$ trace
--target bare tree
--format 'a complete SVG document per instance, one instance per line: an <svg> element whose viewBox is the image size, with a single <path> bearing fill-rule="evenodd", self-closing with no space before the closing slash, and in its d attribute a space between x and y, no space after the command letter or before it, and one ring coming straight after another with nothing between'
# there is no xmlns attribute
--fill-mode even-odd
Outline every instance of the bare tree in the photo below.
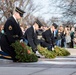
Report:
<svg viewBox="0 0 76 75"><path fill-rule="evenodd" d="M54 17L53 18L57 18L56 17L52 15L56 14L57 15L61 14L62 15L61 19L59 19L59 21L64 22L68 22L68 21L72 23L75 23L76 17L76 0L53 0L51 1L49 0L49 3L48 4L50 8L48 9L50 10L42 14L49 14L53 16ZM51 19L52 21L52 17L51 16L49 20L48 21L48 23ZM57 11L56 13L57 9L61 10L58 12ZM54 8L52 13L51 9ZM60 17L57 17L58 18Z"/></svg>
<svg viewBox="0 0 76 75"><path fill-rule="evenodd" d="M0 20L4 22L4 20L2 20L4 16L5 20L5 22L7 18L12 15L13 12L16 6L19 5L17 6L21 8L26 12L24 17L21 19L20 23L22 24L31 25L32 22L33 24L33 22L36 18L33 14L37 12L41 9L43 8L37 5L34 5L33 1L35 0L1 0L0 3L0 11L1 9L0 16L1 14L0 19ZM1 21L1 23L2 23L2 22Z"/></svg>
<svg viewBox="0 0 76 75"><path fill-rule="evenodd" d="M26 25L32 25L33 23L33 22L38 18L33 15L37 12L39 12L40 9L41 11L42 7L38 5L35 5L33 0L30 0L28 6L27 4L26 11L27 13L25 18L23 19Z"/></svg>
<svg viewBox="0 0 76 75"><path fill-rule="evenodd" d="M28 2L29 1L31 0L5 0L0 0L0 20L2 24L2 20L4 23L8 17L11 16L16 6L15 5L16 1L19 5L19 7L23 7L23 5L25 5L24 8L25 7L26 7L28 3ZM24 1L27 3L25 4L24 3ZM27 1L27 2L26 2L26 1Z"/></svg>
<svg viewBox="0 0 76 75"><path fill-rule="evenodd" d="M68 21L72 23L72 22L75 23L76 17L76 0L64 0L61 2L63 3L59 5L61 6L57 6L64 10L62 14L63 14L64 19L67 19L67 23Z"/></svg>

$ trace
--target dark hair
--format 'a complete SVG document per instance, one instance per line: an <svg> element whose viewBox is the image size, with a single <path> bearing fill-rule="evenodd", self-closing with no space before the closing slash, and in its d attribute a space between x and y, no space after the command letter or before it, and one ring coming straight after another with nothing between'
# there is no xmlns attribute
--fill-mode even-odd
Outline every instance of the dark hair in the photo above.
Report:
<svg viewBox="0 0 76 75"><path fill-rule="evenodd" d="M41 22L37 19L33 24L33 26L36 22L38 24L39 28L42 26L43 26Z"/></svg>
<svg viewBox="0 0 76 75"><path fill-rule="evenodd" d="M55 23L54 23L51 25L55 27L55 29L57 29L58 25Z"/></svg>

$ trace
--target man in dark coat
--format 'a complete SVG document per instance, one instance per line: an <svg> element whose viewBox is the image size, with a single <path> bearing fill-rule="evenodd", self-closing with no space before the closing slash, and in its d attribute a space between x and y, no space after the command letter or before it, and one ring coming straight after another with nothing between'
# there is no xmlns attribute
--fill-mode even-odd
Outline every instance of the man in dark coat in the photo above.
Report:
<svg viewBox="0 0 76 75"><path fill-rule="evenodd" d="M56 23L53 23L51 27L53 32L55 43L56 46L58 43L58 28L57 30L58 26Z"/></svg>
<svg viewBox="0 0 76 75"><path fill-rule="evenodd" d="M53 34L51 30L51 28L48 29L42 33L42 37L43 41L41 41L41 45L44 47L48 47L46 48L51 51L53 46L54 46L54 38Z"/></svg>
<svg viewBox="0 0 76 75"><path fill-rule="evenodd" d="M42 26L41 22L38 20L34 22L33 26L32 26L25 31L24 37L28 42L28 44L32 49L35 54L37 50L37 46L39 42L38 43L37 35L36 31Z"/></svg>
<svg viewBox="0 0 76 75"><path fill-rule="evenodd" d="M12 57L12 59L14 62L18 60L15 58L16 54L12 46L10 45L13 43L17 40L20 40L22 36L23 35L18 22L17 21L19 18L20 20L23 15L24 11L20 9L17 7L16 6L15 12L14 10L13 16L9 17L6 22L4 26L4 35L2 35L1 42L1 47L2 51L6 53Z"/></svg>

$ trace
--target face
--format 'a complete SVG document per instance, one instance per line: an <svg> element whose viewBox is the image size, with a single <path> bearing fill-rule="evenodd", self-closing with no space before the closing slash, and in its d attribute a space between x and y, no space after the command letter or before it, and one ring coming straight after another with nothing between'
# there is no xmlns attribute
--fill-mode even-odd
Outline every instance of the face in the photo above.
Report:
<svg viewBox="0 0 76 75"><path fill-rule="evenodd" d="M21 19L21 17L19 13L16 13L17 19Z"/></svg>
<svg viewBox="0 0 76 75"><path fill-rule="evenodd" d="M38 30L39 28L38 24L37 23L33 24L35 25L35 30Z"/></svg>
<svg viewBox="0 0 76 75"><path fill-rule="evenodd" d="M51 27L52 29L53 32L55 29L55 27L54 26Z"/></svg>

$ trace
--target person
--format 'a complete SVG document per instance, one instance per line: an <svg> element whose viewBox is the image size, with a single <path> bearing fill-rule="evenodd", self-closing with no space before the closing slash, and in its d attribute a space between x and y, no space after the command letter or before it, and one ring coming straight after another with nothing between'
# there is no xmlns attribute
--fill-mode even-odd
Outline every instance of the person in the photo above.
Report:
<svg viewBox="0 0 76 75"><path fill-rule="evenodd" d="M74 40L75 28L73 27L71 27L71 32L70 33L71 39L70 48L74 48L74 41L72 40Z"/></svg>
<svg viewBox="0 0 76 75"><path fill-rule="evenodd" d="M30 27L25 31L24 38L28 41L27 45L31 47L33 52L36 53L37 49L37 44L38 46L39 42L37 38L37 32L36 31L42 26L41 22L37 19L33 24L34 25Z"/></svg>
<svg viewBox="0 0 76 75"><path fill-rule="evenodd" d="M12 16L8 18L4 26L4 35L2 35L1 40L1 50L6 53L10 56L12 57L13 62L16 62L18 59L15 58L16 54L14 48L10 45L13 43L17 40L20 40L22 36L23 35L18 22L17 20L21 19L22 18L24 13L26 13L24 11L17 7L16 8Z"/></svg>
<svg viewBox="0 0 76 75"><path fill-rule="evenodd" d="M58 28L57 30L58 26L56 23L53 23L52 26L51 26L54 37L55 45L59 44L58 43Z"/></svg>
<svg viewBox="0 0 76 75"><path fill-rule="evenodd" d="M0 25L0 47L1 45L1 37L3 33L3 25Z"/></svg>
<svg viewBox="0 0 76 75"><path fill-rule="evenodd" d="M41 46L45 47L50 51L52 51L52 49L54 45L54 39L53 32L51 28L52 27L48 28L42 33L42 41L40 42Z"/></svg>
<svg viewBox="0 0 76 75"><path fill-rule="evenodd" d="M66 26L65 31L65 36L66 48L70 48L71 39L70 32L71 34L70 27L68 26Z"/></svg>

